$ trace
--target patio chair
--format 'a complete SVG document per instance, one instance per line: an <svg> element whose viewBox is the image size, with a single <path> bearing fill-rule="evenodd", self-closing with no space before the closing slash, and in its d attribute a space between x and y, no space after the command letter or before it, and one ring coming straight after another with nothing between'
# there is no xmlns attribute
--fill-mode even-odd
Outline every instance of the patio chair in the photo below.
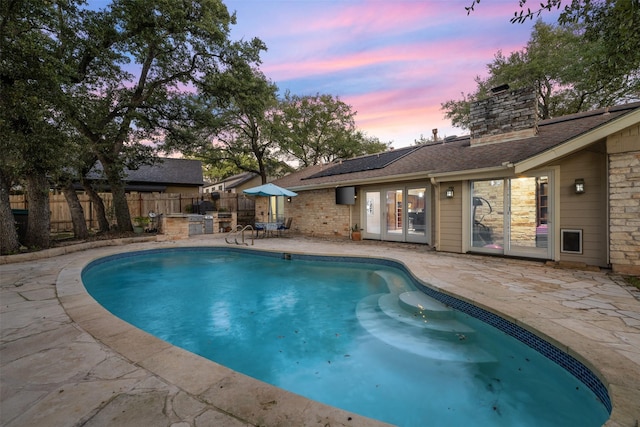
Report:
<svg viewBox="0 0 640 427"><path fill-rule="evenodd" d="M278 226L278 234L281 235L285 232L289 230L291 226L292 220L292 218L290 217L286 219L284 223Z"/></svg>
<svg viewBox="0 0 640 427"><path fill-rule="evenodd" d="M266 235L266 228L264 224L265 223L255 223L254 227L256 234L256 238L261 237L265 237ZM259 235L262 233L262 236Z"/></svg>

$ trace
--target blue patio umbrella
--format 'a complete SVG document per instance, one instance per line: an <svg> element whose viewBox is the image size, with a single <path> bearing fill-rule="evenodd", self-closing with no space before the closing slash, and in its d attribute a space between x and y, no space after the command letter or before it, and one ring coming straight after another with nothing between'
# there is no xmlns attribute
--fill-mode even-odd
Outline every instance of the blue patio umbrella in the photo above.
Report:
<svg viewBox="0 0 640 427"><path fill-rule="evenodd" d="M292 197L297 196L297 193L288 190L271 183L267 183L259 186L243 190L244 193L249 195L264 196L277 196Z"/></svg>

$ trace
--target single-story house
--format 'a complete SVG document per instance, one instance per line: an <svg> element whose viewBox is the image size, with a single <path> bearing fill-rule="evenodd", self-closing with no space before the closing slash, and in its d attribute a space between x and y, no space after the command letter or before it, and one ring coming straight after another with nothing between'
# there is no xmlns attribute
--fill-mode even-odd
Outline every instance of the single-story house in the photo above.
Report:
<svg viewBox="0 0 640 427"><path fill-rule="evenodd" d="M228 192L241 194L243 190L260 185L262 182L261 178L258 174L250 172L242 172L244 173L237 174L220 181L204 185L202 192L205 194L217 192Z"/></svg>
<svg viewBox="0 0 640 427"><path fill-rule="evenodd" d="M361 229L364 239L420 243L431 246L438 251L488 254L558 261L569 264L609 267L620 273L640 274L640 103L633 103L545 120L538 120L536 96L531 90L506 90L473 104L471 111L471 132L468 136L448 138L425 145L413 146L307 168L274 181L278 185L297 192L298 196L283 202L284 216L294 218L293 230L306 235L348 237L353 228ZM264 210L257 200L256 211Z"/></svg>
<svg viewBox="0 0 640 427"><path fill-rule="evenodd" d="M162 158L152 165L143 165L136 169L125 169L125 192L154 193L177 193L198 195L204 183L203 178L202 164L200 160L169 158ZM110 192L110 188L104 177L102 164L98 161L87 175L88 180L96 182L98 191Z"/></svg>

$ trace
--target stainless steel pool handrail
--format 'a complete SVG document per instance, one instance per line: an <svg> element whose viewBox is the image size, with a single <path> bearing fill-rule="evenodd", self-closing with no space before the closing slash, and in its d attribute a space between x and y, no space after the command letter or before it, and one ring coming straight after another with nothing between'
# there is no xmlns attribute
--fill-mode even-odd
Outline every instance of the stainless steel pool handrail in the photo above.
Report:
<svg viewBox="0 0 640 427"><path fill-rule="evenodd" d="M251 245L254 246L254 232L253 234L254 229L252 225L247 225L243 226L241 225L237 225L235 230L230 231L225 238L226 243L230 244L234 243L237 245L244 245L249 246L249 244L245 242L245 230L251 230ZM232 234L234 234L234 241L228 241ZM241 236L241 242L238 241L238 234L242 235Z"/></svg>

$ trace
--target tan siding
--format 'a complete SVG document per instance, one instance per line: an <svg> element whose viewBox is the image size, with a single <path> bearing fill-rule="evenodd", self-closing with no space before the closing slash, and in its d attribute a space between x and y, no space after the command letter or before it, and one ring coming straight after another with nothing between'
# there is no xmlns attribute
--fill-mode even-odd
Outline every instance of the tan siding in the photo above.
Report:
<svg viewBox="0 0 640 427"><path fill-rule="evenodd" d="M462 188L460 183L440 183L440 192L434 196L439 198L440 214L440 244L438 250L448 252L454 252L458 253L462 252ZM454 187L454 198L448 200L445 196L445 191L450 186Z"/></svg>
<svg viewBox="0 0 640 427"><path fill-rule="evenodd" d="M640 124L637 124L612 135L607 138L607 152L610 154L614 154L638 151L640 151Z"/></svg>
<svg viewBox="0 0 640 427"><path fill-rule="evenodd" d="M583 254L570 254L559 252L560 261L578 262L600 266L607 266L607 196L606 155L603 144L599 144L591 149L580 152L565 159L558 163L561 167L560 180L560 200L559 221L560 229L583 229ZM575 194L574 187L575 179L583 178L585 182L585 194Z"/></svg>

